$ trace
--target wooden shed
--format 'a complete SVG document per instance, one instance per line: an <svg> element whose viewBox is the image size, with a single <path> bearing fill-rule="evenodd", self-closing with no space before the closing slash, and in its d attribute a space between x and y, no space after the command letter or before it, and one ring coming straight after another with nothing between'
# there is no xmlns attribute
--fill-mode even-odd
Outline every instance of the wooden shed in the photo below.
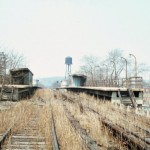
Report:
<svg viewBox="0 0 150 150"><path fill-rule="evenodd" d="M11 84L16 85L32 85L33 81L33 73L27 68L17 68L19 69L14 69L10 70L11 80Z"/></svg>

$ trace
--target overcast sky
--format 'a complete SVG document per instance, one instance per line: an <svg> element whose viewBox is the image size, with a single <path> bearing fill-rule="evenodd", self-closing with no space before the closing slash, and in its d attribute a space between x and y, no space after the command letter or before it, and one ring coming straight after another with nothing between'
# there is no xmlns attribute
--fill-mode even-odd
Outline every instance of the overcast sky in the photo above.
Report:
<svg viewBox="0 0 150 150"><path fill-rule="evenodd" d="M137 57L137 61L147 63L149 64L150 50L150 0L0 0L0 47L8 47L8 49L14 49L24 54L28 61L29 67L34 74L35 78L41 77L60 76L64 76L65 72L65 57L70 55L73 59L73 65L72 67L73 71L77 71L80 64L80 59L85 55L94 55L102 57L106 57L108 51L117 48L121 49L125 51L125 58L131 53Z"/></svg>

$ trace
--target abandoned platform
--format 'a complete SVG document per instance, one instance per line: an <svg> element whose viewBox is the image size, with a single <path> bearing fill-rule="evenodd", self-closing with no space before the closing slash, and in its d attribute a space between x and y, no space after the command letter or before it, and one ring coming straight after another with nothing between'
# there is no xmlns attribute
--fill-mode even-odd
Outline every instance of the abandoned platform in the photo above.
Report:
<svg viewBox="0 0 150 150"><path fill-rule="evenodd" d="M66 90L72 92L81 92L86 93L92 95L94 95L102 99L103 100L109 100L113 103L122 103L126 105L135 105L142 106L143 104L143 89L141 88L133 88L117 87L87 87L83 86L85 87L62 87L57 89L62 90Z"/></svg>
<svg viewBox="0 0 150 150"><path fill-rule="evenodd" d="M0 97L1 95L0 99L3 100L5 100L18 101L18 100L31 97L35 90L36 90L40 87L29 85L6 85L4 86L0 85L0 92L1 90Z"/></svg>

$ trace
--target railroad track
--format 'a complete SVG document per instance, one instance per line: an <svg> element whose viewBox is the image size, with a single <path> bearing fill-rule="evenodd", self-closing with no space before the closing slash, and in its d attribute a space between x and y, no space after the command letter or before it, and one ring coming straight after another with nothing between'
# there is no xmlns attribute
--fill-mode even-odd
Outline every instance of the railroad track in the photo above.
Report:
<svg viewBox="0 0 150 150"><path fill-rule="evenodd" d="M40 117L41 106L35 106L31 113L29 118L28 119L27 123L26 123L21 126L20 126L18 121L17 126L19 128L15 128L15 126L13 126L7 129L7 131L3 134L1 134L0 139L0 149L5 150L18 150L22 149L33 150L51 150L51 149L55 150L59 150L59 146L55 129L54 119L53 115L49 115L51 116L49 124L51 129L51 134L52 132L51 138L47 139L47 138L42 132L42 126L40 126L40 122L39 122L41 118ZM50 113L52 113L51 111ZM49 134L48 132L47 134Z"/></svg>
<svg viewBox="0 0 150 150"><path fill-rule="evenodd" d="M147 130L142 127L143 126L137 125L135 126L135 130L132 132L127 129L119 124L112 122L112 120L103 116L97 109L93 109L90 105L85 105L84 107L80 101L79 97L77 98L73 96L69 97L69 95L62 95L63 104L65 112L66 115L70 123L75 130L79 133L83 140L84 141L86 141L86 145L87 149L94 150L100 149L101 147L91 135L91 133L87 130L80 124L79 120L72 115L72 111L68 109L70 107L68 107L66 102L70 103L72 105L77 106L76 103L79 104L80 110L83 111L87 111L91 113L91 112L97 115L99 119L102 123L112 134L112 135L116 137L127 145L129 149L142 150L146 150L150 149L150 134L149 129ZM40 114L41 116L41 111L44 107L40 105L35 105L35 106L28 118L26 122L21 127L19 123L22 119L22 118L18 121L17 125L17 129L13 126L7 129L7 130L4 134L0 135L0 149L8 150L10 149L14 150L18 149L18 150L22 149L35 150L39 149L44 150L48 149L48 150L52 149L59 150L59 145L56 132L55 125L55 119L52 111L50 112L51 107L49 107L50 119L49 125L51 129L51 136L48 140L47 137L41 132L43 127L44 126L40 126L40 124L39 120L41 119ZM43 98L40 103L45 103ZM57 99L57 94L55 94L55 98Z"/></svg>
<svg viewBox="0 0 150 150"><path fill-rule="evenodd" d="M113 135L114 136L121 140L121 141L125 142L129 149L142 150L149 150L150 148L150 132L137 126L136 127L139 132L132 132L125 128L124 128L121 126L117 124L112 123L112 121L107 119L108 118L103 118L98 112L88 107L85 108L92 112L96 114L100 117L101 117L100 120L102 121L103 125L104 125L110 130ZM144 136L141 136L143 135L147 135L143 137ZM142 134L142 135L141 135L141 132ZM141 131L142 129L142 132Z"/></svg>
<svg viewBox="0 0 150 150"><path fill-rule="evenodd" d="M95 141L97 140L94 140L92 136L88 133L87 133L85 129L83 129L78 120L74 118L74 117L71 113L67 108L66 105L62 105L64 106L64 109L66 113L66 115L73 128L79 133L84 141L86 141L85 144L86 142L86 147L90 150L98 150L100 149L100 145Z"/></svg>
<svg viewBox="0 0 150 150"><path fill-rule="evenodd" d="M45 137L42 136L39 131L40 131L40 128L38 124L39 116L38 110L40 109L35 109L30 116L30 118L28 118L28 122L24 126L20 128L15 131L13 129L14 127L11 128L11 133L7 140L7 141L4 142L2 146L2 149L20 149L46 149L46 144Z"/></svg>
<svg viewBox="0 0 150 150"><path fill-rule="evenodd" d="M121 139L122 142L125 142L129 149L144 150L149 150L150 148L150 132L149 128L145 129L139 125L135 125L133 131L129 131L127 128L123 127L120 125L116 123L114 124L112 121L105 117L101 114L93 109L89 107L83 106L84 111L85 110L88 110L98 115L103 124L104 125L112 132L113 136L118 137L116 138ZM63 97L62 95L64 101L67 101L71 103L75 103L76 102L75 98L70 97L66 97L63 93ZM149 123L147 122L145 122L146 126L149 126ZM127 117L124 113L120 112L122 115ZM126 118L124 121L127 122ZM114 109L111 110L115 111ZM138 121L141 122L141 120ZM130 123L129 121L128 123Z"/></svg>
<svg viewBox="0 0 150 150"><path fill-rule="evenodd" d="M51 121L52 125L52 129L53 141L53 146L55 150L59 150L60 149L59 146L60 148L58 141L56 130L54 120L53 112L51 110L51 115L52 123Z"/></svg>

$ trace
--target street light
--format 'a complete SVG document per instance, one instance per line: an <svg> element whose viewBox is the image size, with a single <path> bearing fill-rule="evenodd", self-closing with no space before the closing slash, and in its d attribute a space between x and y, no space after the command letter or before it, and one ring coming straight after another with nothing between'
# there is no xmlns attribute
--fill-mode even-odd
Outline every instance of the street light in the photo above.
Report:
<svg viewBox="0 0 150 150"><path fill-rule="evenodd" d="M124 59L126 63L126 82L127 80L127 59L126 59L123 57L120 58L123 59Z"/></svg>
<svg viewBox="0 0 150 150"><path fill-rule="evenodd" d="M137 77L137 61L135 55L131 54L129 54L129 55L134 57L135 61L135 77Z"/></svg>

